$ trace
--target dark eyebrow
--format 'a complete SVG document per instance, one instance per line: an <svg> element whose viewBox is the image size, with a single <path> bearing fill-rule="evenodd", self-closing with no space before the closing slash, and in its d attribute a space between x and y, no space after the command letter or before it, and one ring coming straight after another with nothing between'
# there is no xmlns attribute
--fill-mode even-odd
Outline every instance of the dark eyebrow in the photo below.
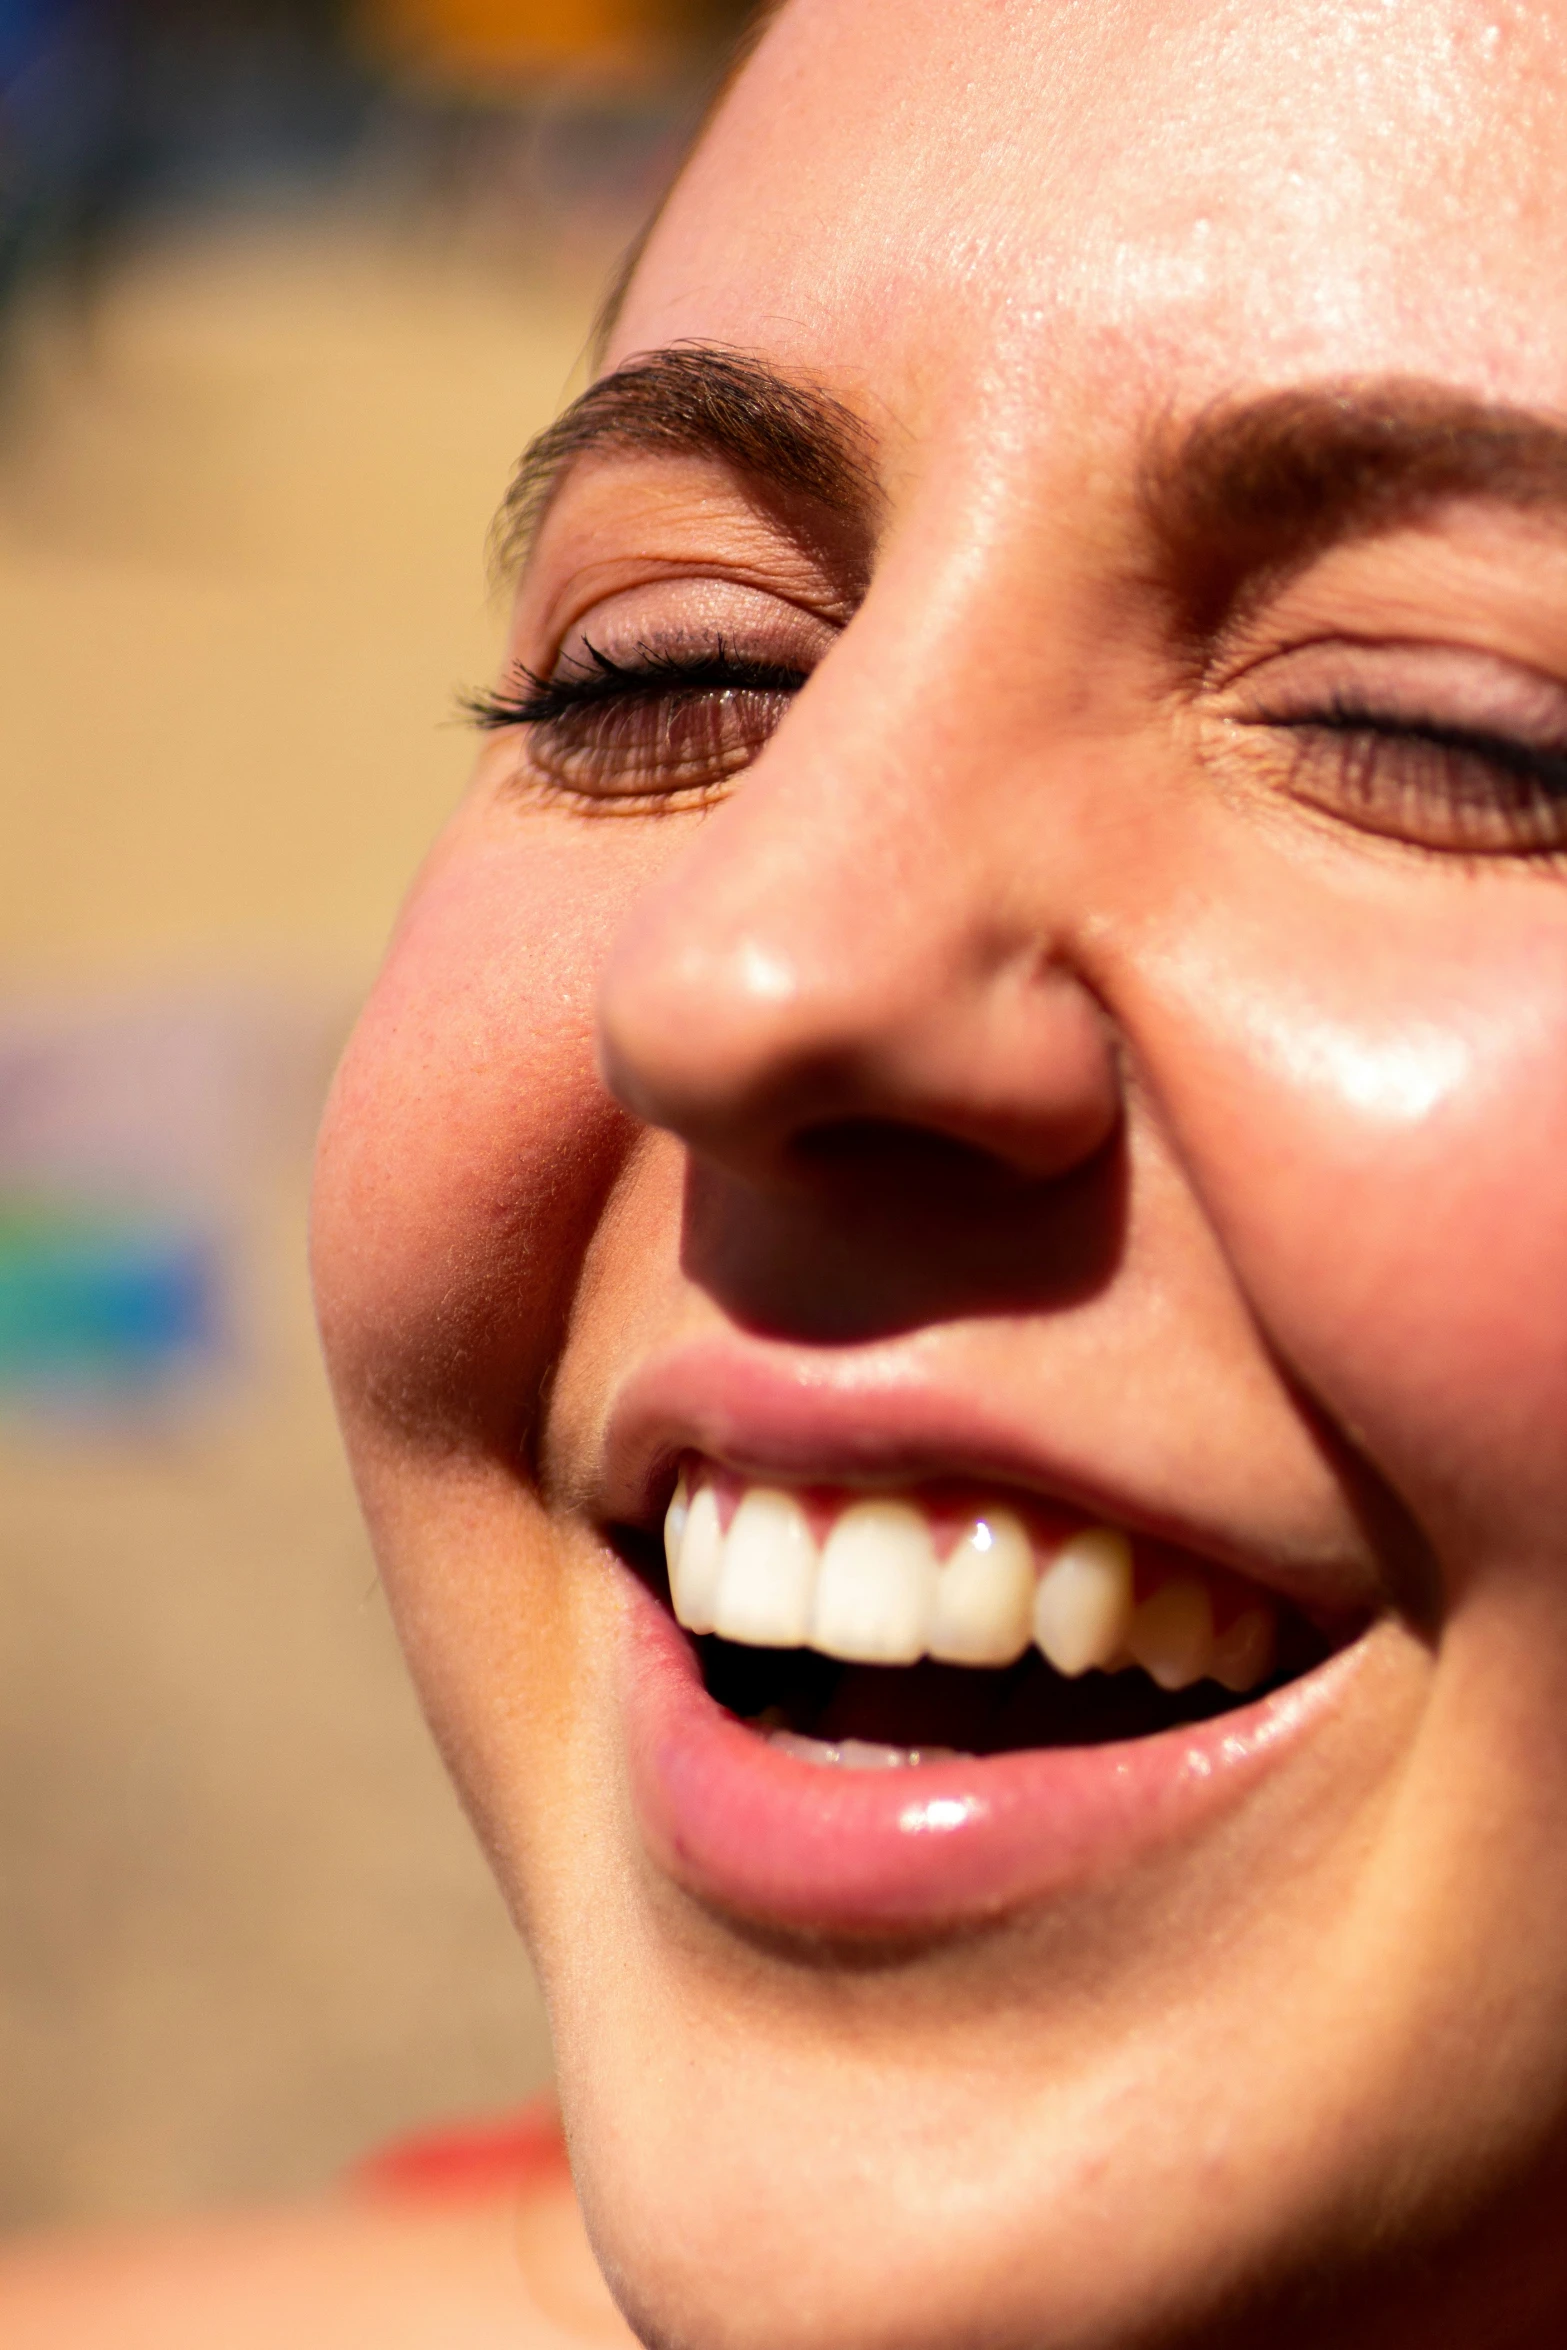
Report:
<svg viewBox="0 0 1567 2350"><path fill-rule="evenodd" d="M1208 640L1252 597L1336 544L1419 522L1447 503L1472 498L1524 510L1567 506L1567 429L1531 411L1485 403L1420 380L1393 379L1300 388L1211 409L1183 429L1157 434L1139 484L1141 508L1162 586L1192 639Z"/></svg>
<svg viewBox="0 0 1567 2350"><path fill-rule="evenodd" d="M516 470L494 527L491 554L502 575L515 570L565 473L583 454L600 449L718 456L777 491L804 495L838 514L862 513L879 503L870 434L850 409L815 386L789 379L748 354L714 345L682 343L635 357L593 384L527 448Z"/></svg>

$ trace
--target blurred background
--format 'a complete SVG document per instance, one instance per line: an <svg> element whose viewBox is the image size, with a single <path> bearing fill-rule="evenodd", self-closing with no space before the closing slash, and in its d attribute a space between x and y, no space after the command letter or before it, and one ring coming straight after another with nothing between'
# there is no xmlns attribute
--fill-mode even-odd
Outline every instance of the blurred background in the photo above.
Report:
<svg viewBox="0 0 1567 2350"><path fill-rule="evenodd" d="M415 1714L341 1463L311 1331L302 1251L310 1134L332 1063L412 868L461 787L471 748L451 706L493 663L500 617L485 589L483 535L518 450L574 387L600 287L666 178L743 9L701 0L0 0L0 2227L97 2220L311 2190L387 2135L503 2110L549 2077L538 1994Z"/></svg>

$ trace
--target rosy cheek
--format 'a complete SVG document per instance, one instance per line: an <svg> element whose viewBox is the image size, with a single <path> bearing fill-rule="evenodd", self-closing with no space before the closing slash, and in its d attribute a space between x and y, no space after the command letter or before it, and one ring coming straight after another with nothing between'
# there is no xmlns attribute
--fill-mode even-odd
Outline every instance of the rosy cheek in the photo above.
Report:
<svg viewBox="0 0 1567 2350"><path fill-rule="evenodd" d="M337 1383L350 1404L416 1438L503 1447L514 1453L556 1343L588 1240L627 1145L628 1122L602 1089L595 1064L593 1018L598 971L615 918L637 881L571 843L511 831L497 840L466 816L439 847L416 888L337 1077L317 1159L313 1252L323 1328Z"/></svg>
<svg viewBox="0 0 1567 2350"><path fill-rule="evenodd" d="M1567 1498L1567 996L1567 944L1558 921L1503 920L1495 896L1435 942L1391 935L1380 945L1291 965L1287 946L1188 974L1184 1079L1171 1104L1193 1172L1267 1338L1335 1422L1400 1493L1440 1552L1455 1563L1495 1545L1556 1545Z"/></svg>

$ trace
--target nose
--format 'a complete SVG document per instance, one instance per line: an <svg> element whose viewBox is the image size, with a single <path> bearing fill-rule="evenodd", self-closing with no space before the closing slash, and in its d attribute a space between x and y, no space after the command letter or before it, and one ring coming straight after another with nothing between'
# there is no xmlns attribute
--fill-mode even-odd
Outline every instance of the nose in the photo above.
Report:
<svg viewBox="0 0 1567 2350"><path fill-rule="evenodd" d="M1120 1079L1112 1026L1074 956L1070 854L1054 877L1036 779L1021 840L1017 793L989 788L984 743L875 680L845 642L729 801L631 912L608 960L598 1008L601 1067L613 1092L639 1119L677 1134L698 1154L765 1188L795 1184L836 1145L909 1134L963 1147L1027 1180L1061 1176L1093 1156L1119 1123Z"/></svg>

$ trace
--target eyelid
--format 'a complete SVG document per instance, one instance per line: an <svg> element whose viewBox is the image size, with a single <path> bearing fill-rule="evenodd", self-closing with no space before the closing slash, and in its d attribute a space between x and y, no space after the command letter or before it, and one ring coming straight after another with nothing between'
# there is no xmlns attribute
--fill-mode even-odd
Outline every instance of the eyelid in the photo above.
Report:
<svg viewBox="0 0 1567 2350"><path fill-rule="evenodd" d="M648 655L673 657L727 654L740 661L810 673L832 644L838 630L776 596L753 593L740 602L727 595L648 599L632 591L588 608L553 644L545 656L524 665L550 681L602 660L632 668Z"/></svg>
<svg viewBox="0 0 1567 2350"><path fill-rule="evenodd" d="M1212 690L1222 715L1240 718L1279 713L1280 703L1295 703L1302 713L1333 696L1384 703L1389 712L1484 732L1515 731L1553 741L1567 732L1567 681L1533 664L1470 645L1430 640L1370 638L1340 632L1258 653Z"/></svg>
<svg viewBox="0 0 1567 2350"><path fill-rule="evenodd" d="M512 693L472 696L468 712L482 727L523 727L527 746L517 779L532 787L532 793L590 813L655 814L711 804L757 756L805 679L804 673L733 659L721 644L688 660L648 658L625 666L599 658L594 671L552 682L514 667Z"/></svg>
<svg viewBox="0 0 1567 2350"><path fill-rule="evenodd" d="M1254 588L1205 638L1192 644L1186 680L1200 689L1221 688L1260 659L1314 639L1337 636L1367 642L1435 645L1554 676L1567 676L1567 537L1558 523L1462 501L1420 521L1344 538Z"/></svg>
<svg viewBox="0 0 1567 2350"><path fill-rule="evenodd" d="M694 620L703 607L710 632L732 638L765 623L824 651L853 615L856 604L824 583L782 579L762 568L720 561L711 556L668 559L640 555L579 571L537 609L529 610L529 598L519 594L513 633L513 653L541 674L550 675L574 637L589 635L602 642L612 630L617 606L626 608L625 642L652 633L662 614L677 612Z"/></svg>

